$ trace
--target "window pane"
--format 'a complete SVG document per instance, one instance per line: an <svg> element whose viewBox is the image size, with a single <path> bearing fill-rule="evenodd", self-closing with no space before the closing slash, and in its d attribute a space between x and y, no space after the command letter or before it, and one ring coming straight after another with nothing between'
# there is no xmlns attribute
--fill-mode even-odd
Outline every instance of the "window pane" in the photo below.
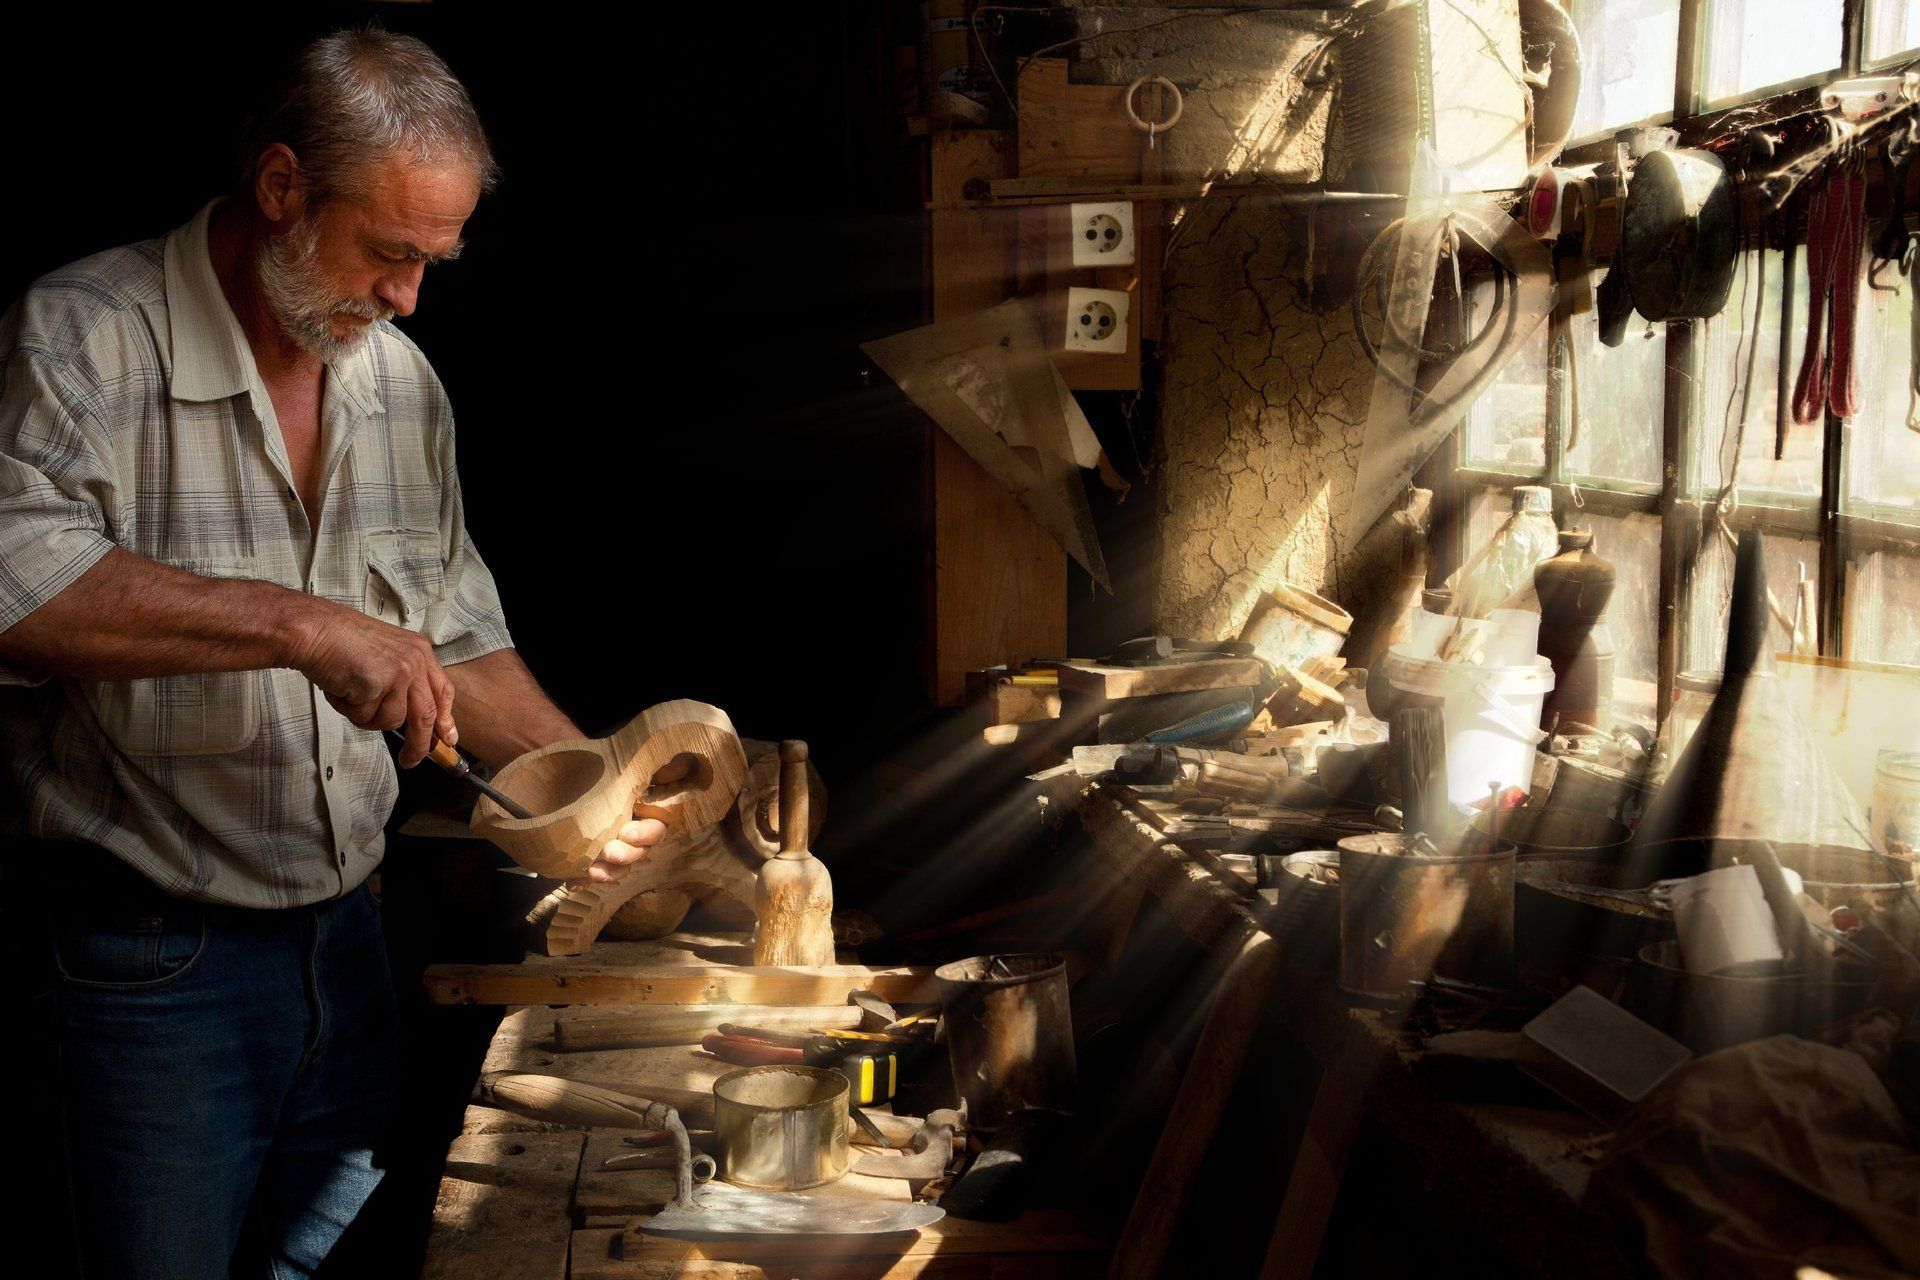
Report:
<svg viewBox="0 0 1920 1280"><path fill-rule="evenodd" d="M1869 62L1876 62L1920 47L1920 3L1915 0L1868 0L1864 47L1864 57Z"/></svg>
<svg viewBox="0 0 1920 1280"><path fill-rule="evenodd" d="M1658 626L1660 519L1652 515L1610 516L1575 512L1571 523L1590 528L1594 536L1593 551L1613 564L1617 583L1608 607L1607 624L1615 647L1614 719L1636 721L1650 727L1655 723L1656 687L1658 668Z"/></svg>
<svg viewBox="0 0 1920 1280"><path fill-rule="evenodd" d="M1713 104L1840 68L1842 58L1843 0L1711 0L1708 48L1707 98Z"/></svg>
<svg viewBox="0 0 1920 1280"><path fill-rule="evenodd" d="M1725 311L1706 322L1703 394L1698 406L1701 420L1695 434L1695 496L1715 496L1725 482L1738 442L1740 491L1744 495L1782 495L1809 500L1817 499L1821 486L1822 421L1790 425L1784 460L1774 461L1779 349L1782 253L1767 249L1759 322L1754 324L1755 289L1759 286L1759 253L1745 254ZM1803 252L1796 263L1795 302L1789 349L1789 378L1797 374L1807 325L1807 284ZM1749 354L1757 331L1758 342L1744 435L1737 428Z"/></svg>
<svg viewBox="0 0 1920 1280"><path fill-rule="evenodd" d="M1733 548L1717 528L1711 532L1684 586L1684 599L1688 602L1689 624L1682 665L1685 670L1720 670L1723 665L1734 561ZM1765 561L1769 591L1780 610L1792 619L1796 607L1797 585L1802 576L1817 579L1819 568L1818 541L1769 533L1765 541ZM1791 630L1775 615L1770 622L1767 652L1776 653L1791 649ZM1809 628L1818 624L1809 619Z"/></svg>
<svg viewBox="0 0 1920 1280"><path fill-rule="evenodd" d="M1489 541L1502 524L1512 513L1512 490L1500 488L1480 488L1469 497L1465 550L1465 561L1470 561Z"/></svg>
<svg viewBox="0 0 1920 1280"><path fill-rule="evenodd" d="M1609 348L1598 342L1596 312L1573 316L1568 332L1578 396L1577 434L1570 422L1571 446L1565 453L1563 472L1570 479L1605 479L1659 485L1662 479L1662 458L1665 339L1664 325L1647 330L1631 329L1621 347Z"/></svg>
<svg viewBox="0 0 1920 1280"><path fill-rule="evenodd" d="M1910 390L1912 286L1904 282L1896 293L1863 287L1856 370L1862 405L1850 425L1845 500L1847 508L1896 519L1920 520L1920 432L1908 427L1912 398Z"/></svg>
<svg viewBox="0 0 1920 1280"><path fill-rule="evenodd" d="M1548 370L1548 326L1542 323L1468 410L1466 417L1466 464L1471 467L1533 477L1544 476ZM1482 285L1473 291L1478 306L1471 322L1482 325L1492 298L1491 290Z"/></svg>
<svg viewBox="0 0 1920 1280"><path fill-rule="evenodd" d="M1857 563L1849 581L1846 600L1848 655L1856 660L1920 664L1920 558L1883 552L1869 555Z"/></svg>
<svg viewBox="0 0 1920 1280"><path fill-rule="evenodd" d="M1567 7L1581 41L1581 83L1572 136L1577 139L1611 131L1656 117L1670 115L1674 102L1680 10L1680 0L1573 0Z"/></svg>

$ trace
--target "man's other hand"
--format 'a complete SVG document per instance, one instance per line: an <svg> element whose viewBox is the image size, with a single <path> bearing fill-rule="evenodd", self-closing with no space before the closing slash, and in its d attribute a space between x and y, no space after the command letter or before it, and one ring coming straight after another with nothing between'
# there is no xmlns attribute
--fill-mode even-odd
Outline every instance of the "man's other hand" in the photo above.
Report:
<svg viewBox="0 0 1920 1280"><path fill-rule="evenodd" d="M402 767L413 767L427 754L435 737L453 746L458 740L452 712L455 690L425 636L325 600L312 598L317 609L291 664L324 692L330 704L358 728L379 730L404 728L404 743L397 759Z"/></svg>
<svg viewBox="0 0 1920 1280"><path fill-rule="evenodd" d="M646 856L647 850L657 845L666 837L668 830L665 824L656 819L648 818L630 821L621 828L617 836L603 847L599 858L588 868L587 876L566 882L566 888L577 889L595 883L611 883L624 877Z"/></svg>

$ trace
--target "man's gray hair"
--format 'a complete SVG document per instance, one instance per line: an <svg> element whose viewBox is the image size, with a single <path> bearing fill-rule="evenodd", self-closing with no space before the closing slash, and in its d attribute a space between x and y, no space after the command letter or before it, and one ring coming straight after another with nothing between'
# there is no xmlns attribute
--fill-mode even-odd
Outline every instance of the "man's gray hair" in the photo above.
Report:
<svg viewBox="0 0 1920 1280"><path fill-rule="evenodd" d="M415 38L374 28L340 30L313 42L300 52L290 74L259 116L249 122L244 139L241 189L252 187L261 156L274 144L284 144L295 154L312 203L361 193L367 169L391 154L409 154L417 164L465 163L477 170L484 191L492 188L498 177L490 145L466 89L431 47Z"/></svg>

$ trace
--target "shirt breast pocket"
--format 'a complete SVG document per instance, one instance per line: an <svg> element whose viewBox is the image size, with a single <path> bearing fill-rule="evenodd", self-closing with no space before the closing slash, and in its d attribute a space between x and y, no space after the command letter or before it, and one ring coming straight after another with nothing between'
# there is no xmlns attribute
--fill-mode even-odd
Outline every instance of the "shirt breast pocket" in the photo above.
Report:
<svg viewBox="0 0 1920 1280"><path fill-rule="evenodd" d="M191 756L225 754L245 749L259 733L262 673L258 671L223 671L126 680L87 682L82 686L103 731L125 754L144 756ZM213 578L245 578L253 576L251 564L239 561L174 560L176 567Z"/></svg>
<svg viewBox="0 0 1920 1280"><path fill-rule="evenodd" d="M398 529L370 533L365 536L367 575L364 612L385 622L418 632L425 629L431 608L441 600L445 585L445 570L438 531Z"/></svg>

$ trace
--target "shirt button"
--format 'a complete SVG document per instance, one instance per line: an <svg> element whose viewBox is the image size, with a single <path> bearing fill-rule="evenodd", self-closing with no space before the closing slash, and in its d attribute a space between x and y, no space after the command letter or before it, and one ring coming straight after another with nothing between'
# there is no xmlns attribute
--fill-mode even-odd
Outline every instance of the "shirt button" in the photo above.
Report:
<svg viewBox="0 0 1920 1280"><path fill-rule="evenodd" d="M331 764L325 767L324 776L327 781L333 780L335 770Z"/></svg>

